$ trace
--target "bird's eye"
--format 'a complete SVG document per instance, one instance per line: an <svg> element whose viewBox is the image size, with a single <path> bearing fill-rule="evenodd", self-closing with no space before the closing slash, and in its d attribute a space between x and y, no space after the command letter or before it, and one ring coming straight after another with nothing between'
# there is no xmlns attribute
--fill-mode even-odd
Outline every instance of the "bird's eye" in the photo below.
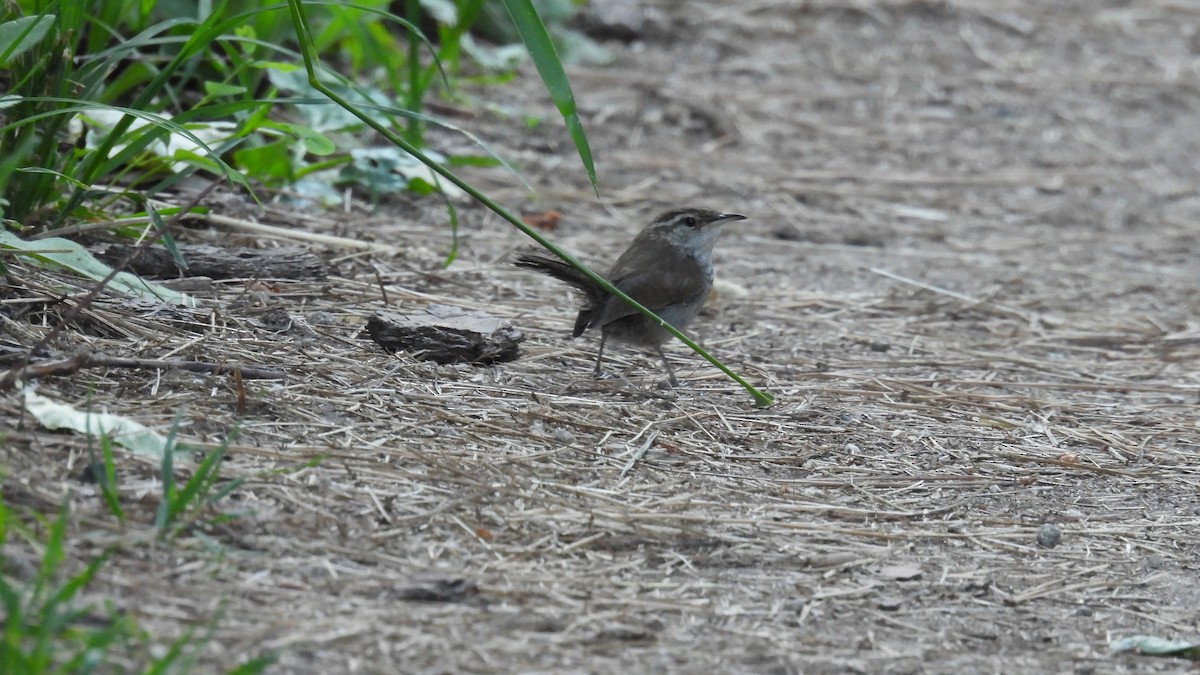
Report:
<svg viewBox="0 0 1200 675"><path fill-rule="evenodd" d="M696 218L689 216L683 219L683 223L686 227L691 228L695 228L697 224Z"/></svg>

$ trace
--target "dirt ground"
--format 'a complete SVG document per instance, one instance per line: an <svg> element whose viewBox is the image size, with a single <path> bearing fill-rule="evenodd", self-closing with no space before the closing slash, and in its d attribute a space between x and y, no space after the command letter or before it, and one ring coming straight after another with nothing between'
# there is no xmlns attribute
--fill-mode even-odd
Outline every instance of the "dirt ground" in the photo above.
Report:
<svg viewBox="0 0 1200 675"><path fill-rule="evenodd" d="M229 378L177 372L91 370L39 382L39 393L79 405L92 400L164 430L182 410L184 439L217 443L241 421L225 474L252 476L225 508L242 516L166 545L147 544L159 487L153 461L122 455L121 488L132 522L122 533L80 473L84 440L18 423L19 399L5 399L4 492L13 510L52 513L68 489L73 499L72 553L81 559L120 544L92 592L112 600L154 634L168 637L222 615L200 662L215 669L268 649L281 652L277 672L471 672L1040 673L1179 672L1183 663L1109 652L1109 640L1139 634L1200 638L1200 193L1200 7L1189 3L1006 0L688 3L644 2L635 43L610 43L615 63L569 69L599 170L602 199L596 200L536 78L478 94L497 102L491 112L460 103L445 110L519 166L535 197L502 172L475 168L468 176L507 207L564 214L553 239L592 262L608 261L662 207L697 203L749 215L717 245L718 294L688 332L779 402L762 410L735 384L677 343L668 347L684 386L664 392L656 356L613 349L610 380L589 377L596 339L568 340L575 299L559 284L507 264L526 239L487 211L464 204L461 253L449 270L437 266L449 243L438 201L388 204L372 215L229 213L281 226L401 246L397 255L310 244L333 268L327 281L220 282L199 296L208 308L196 326L172 325L146 309L111 303L88 314L87 330L56 342L142 358L172 356L285 368L287 382L247 381L248 411L242 416ZM524 332L522 358L495 366L440 365L382 352L359 333L377 310L412 311L432 302L484 309ZM273 246L264 236L215 226L188 230L186 242ZM263 320L263 307L285 311L294 324L285 331ZM446 134L446 150L467 150L467 141ZM10 540L9 560L34 554Z"/></svg>

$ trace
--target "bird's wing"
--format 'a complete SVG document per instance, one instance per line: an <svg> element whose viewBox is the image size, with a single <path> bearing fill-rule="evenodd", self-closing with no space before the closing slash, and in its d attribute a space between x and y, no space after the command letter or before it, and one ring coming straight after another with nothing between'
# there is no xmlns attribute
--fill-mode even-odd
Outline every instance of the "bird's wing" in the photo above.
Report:
<svg viewBox="0 0 1200 675"><path fill-rule="evenodd" d="M686 283L682 279L695 276L685 274L663 275L660 270L645 270L627 274L613 279L612 283L619 289L647 308L659 314L679 304L689 303L701 300L708 291L708 286L698 287L694 282ZM635 309L611 295L606 297L596 310L590 323L591 327L602 327L612 322L639 313Z"/></svg>

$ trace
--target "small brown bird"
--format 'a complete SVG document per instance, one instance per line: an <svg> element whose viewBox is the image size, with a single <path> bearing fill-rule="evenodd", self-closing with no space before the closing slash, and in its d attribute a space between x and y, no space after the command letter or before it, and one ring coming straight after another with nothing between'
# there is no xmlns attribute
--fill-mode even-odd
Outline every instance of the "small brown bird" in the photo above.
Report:
<svg viewBox="0 0 1200 675"><path fill-rule="evenodd" d="M746 219L742 214L719 212L704 208L678 208L661 214L639 233L605 276L610 283L678 329L683 329L699 312L711 288L713 279L712 254L715 241L725 223ZM663 327L605 291L593 281L560 260L534 254L525 254L518 257L515 265L548 274L579 289L584 295L585 302L576 319L572 337L577 337L590 328L600 328L601 338L594 374L600 376L604 346L609 339L637 346L654 348L663 360L672 386L678 386L678 381L662 349L662 344L670 335Z"/></svg>

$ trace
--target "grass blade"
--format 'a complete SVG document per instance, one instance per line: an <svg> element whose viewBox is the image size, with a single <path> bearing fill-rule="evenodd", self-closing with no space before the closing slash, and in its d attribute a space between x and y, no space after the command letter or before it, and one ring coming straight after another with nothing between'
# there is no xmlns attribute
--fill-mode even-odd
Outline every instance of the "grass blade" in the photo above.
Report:
<svg viewBox="0 0 1200 675"><path fill-rule="evenodd" d="M505 5L551 97L562 117L587 173L594 191L599 195L593 159L588 142L578 115L573 93L560 59L547 31L531 0L504 0Z"/></svg>

